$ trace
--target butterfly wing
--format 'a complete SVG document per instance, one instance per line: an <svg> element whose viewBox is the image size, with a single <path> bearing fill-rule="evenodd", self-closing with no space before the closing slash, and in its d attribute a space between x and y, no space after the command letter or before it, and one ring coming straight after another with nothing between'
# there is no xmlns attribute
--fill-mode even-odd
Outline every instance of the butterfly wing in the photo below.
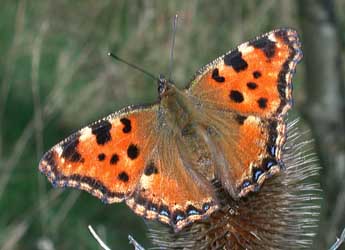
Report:
<svg viewBox="0 0 345 250"><path fill-rule="evenodd" d="M164 131L155 146L150 155L143 175L140 180L137 189L131 198L125 202L138 214L143 215L147 218L152 219L158 218L161 221L170 224L177 231L196 220L199 220L209 215L218 208L217 200L212 185L202 176L196 171L188 167L181 156L175 139L169 132Z"/></svg>
<svg viewBox="0 0 345 250"><path fill-rule="evenodd" d="M302 56L299 39L296 31L289 29L278 29L263 35L251 41L242 44L235 49L202 68L191 82L191 86L186 90L188 94L196 98L203 107L203 112L207 114L207 122L220 136L211 138L212 143L223 155L216 154L217 158L224 158L223 163L218 164L217 174L222 181L223 185L228 189L233 196L242 196L251 191L257 190L266 178L278 172L283 165L281 161L281 151L285 138L285 124L283 117L292 105L292 88L291 79L296 67Z"/></svg>
<svg viewBox="0 0 345 250"><path fill-rule="evenodd" d="M40 171L45 174L54 186L77 188L88 192L107 203L111 203L125 201L135 213L149 219L157 219L162 222L172 225L175 230L179 230L186 225L209 214L217 208L213 192L209 184L196 181L192 174L185 171L175 143L162 129L159 124L159 109L157 104L146 108L127 108L111 115L80 130L55 146L45 154L39 165Z"/></svg>
<svg viewBox="0 0 345 250"><path fill-rule="evenodd" d="M55 146L44 155L39 165L40 172L43 172L54 186L67 187L73 187L87 191L107 203L120 202L130 195L134 190L139 180L142 173L145 160L145 154L151 149L147 145L153 142L153 136L144 129L145 127L152 130L152 124L154 124L155 114L153 109L136 109L128 108L96 122L78 131Z"/></svg>

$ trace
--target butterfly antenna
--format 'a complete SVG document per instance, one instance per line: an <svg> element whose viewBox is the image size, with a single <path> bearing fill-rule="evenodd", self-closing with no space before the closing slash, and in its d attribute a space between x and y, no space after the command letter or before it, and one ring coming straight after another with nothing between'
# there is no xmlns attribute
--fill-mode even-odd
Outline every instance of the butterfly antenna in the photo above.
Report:
<svg viewBox="0 0 345 250"><path fill-rule="evenodd" d="M177 26L178 17L177 13L174 17L173 25L172 36L172 41L170 53L169 71L169 75L168 78L169 82L171 82L171 78L173 66L173 54L175 45L175 41Z"/></svg>
<svg viewBox="0 0 345 250"><path fill-rule="evenodd" d="M108 52L108 56L109 56L135 69L141 72L155 80L158 80L159 82L159 78L155 76L151 73L142 68L127 61L110 52Z"/></svg>

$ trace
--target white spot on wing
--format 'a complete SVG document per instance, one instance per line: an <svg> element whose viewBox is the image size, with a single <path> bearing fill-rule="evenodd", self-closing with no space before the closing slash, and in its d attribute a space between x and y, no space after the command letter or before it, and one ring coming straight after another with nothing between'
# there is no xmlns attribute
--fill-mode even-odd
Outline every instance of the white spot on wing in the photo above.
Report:
<svg viewBox="0 0 345 250"><path fill-rule="evenodd" d="M274 33L272 33L268 35L268 39L274 42L278 42L277 41L276 37Z"/></svg>
<svg viewBox="0 0 345 250"><path fill-rule="evenodd" d="M248 123L246 122L251 123L256 123L254 124L260 123L261 120L259 120L261 119L255 116L249 115L251 116L248 116L245 122Z"/></svg>
<svg viewBox="0 0 345 250"><path fill-rule="evenodd" d="M120 118L117 117L117 118L110 119L109 122L112 123L112 127L116 127L123 124L120 122Z"/></svg>
<svg viewBox="0 0 345 250"><path fill-rule="evenodd" d="M243 43L245 44L241 44L238 48L238 49L242 54L242 55L252 52L254 49L254 47L249 45L247 44L249 43Z"/></svg>
<svg viewBox="0 0 345 250"><path fill-rule="evenodd" d="M92 135L92 129L89 127L85 127L87 128L83 128L80 132L79 142L80 141L84 141L91 137Z"/></svg>
<svg viewBox="0 0 345 250"><path fill-rule="evenodd" d="M61 157L63 150L61 146L56 146L55 149L54 149L58 156Z"/></svg>
<svg viewBox="0 0 345 250"><path fill-rule="evenodd" d="M147 188L149 188L151 185L151 183L153 180L152 176L154 175L147 176L144 174L143 174L140 179L140 183L142 187Z"/></svg>

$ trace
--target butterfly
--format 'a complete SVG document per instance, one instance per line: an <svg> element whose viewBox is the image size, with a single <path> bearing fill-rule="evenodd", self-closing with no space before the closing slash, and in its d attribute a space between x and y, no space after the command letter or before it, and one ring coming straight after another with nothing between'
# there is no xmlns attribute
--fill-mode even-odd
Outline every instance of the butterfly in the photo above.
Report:
<svg viewBox="0 0 345 250"><path fill-rule="evenodd" d="M296 31L291 29L277 29L242 44L203 67L197 72L187 88L180 90L171 82L160 76L158 82L159 101L153 105L127 107L81 129L56 145L45 154L39 164L39 169L54 186L75 188L86 191L106 203L125 202L137 214L147 219L157 220L170 226L177 232L195 221L202 220L221 206L213 184L217 180L233 199L241 199L250 193L259 191L265 180L277 174L284 169L281 153L286 137L285 115L292 105L292 78L297 64L302 58L301 45Z"/></svg>

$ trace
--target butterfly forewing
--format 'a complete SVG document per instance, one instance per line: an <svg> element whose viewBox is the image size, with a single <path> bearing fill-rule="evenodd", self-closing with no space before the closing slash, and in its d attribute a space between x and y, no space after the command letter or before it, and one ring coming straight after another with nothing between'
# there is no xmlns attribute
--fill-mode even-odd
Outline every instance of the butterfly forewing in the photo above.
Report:
<svg viewBox="0 0 345 250"><path fill-rule="evenodd" d="M40 162L40 170L47 175L49 179L54 185L75 187L87 191L106 202L109 203L122 201L125 197L131 194L134 190L143 170L141 166L145 164L147 152L150 150L149 143L154 143L154 139L150 131L154 131L155 111L155 107L144 109L134 109L128 108L119 112L109 116L86 127L75 133L48 151Z"/></svg>
<svg viewBox="0 0 345 250"><path fill-rule="evenodd" d="M258 116L267 118L283 115L291 105L292 98L291 93L291 77L297 63L301 58L301 52L297 34L294 30L288 29L279 29L263 35L249 42L244 43L228 53L202 68L197 74L189 89L192 94L199 97L205 105L210 105L217 109L225 109L237 112L244 115L252 114Z"/></svg>

